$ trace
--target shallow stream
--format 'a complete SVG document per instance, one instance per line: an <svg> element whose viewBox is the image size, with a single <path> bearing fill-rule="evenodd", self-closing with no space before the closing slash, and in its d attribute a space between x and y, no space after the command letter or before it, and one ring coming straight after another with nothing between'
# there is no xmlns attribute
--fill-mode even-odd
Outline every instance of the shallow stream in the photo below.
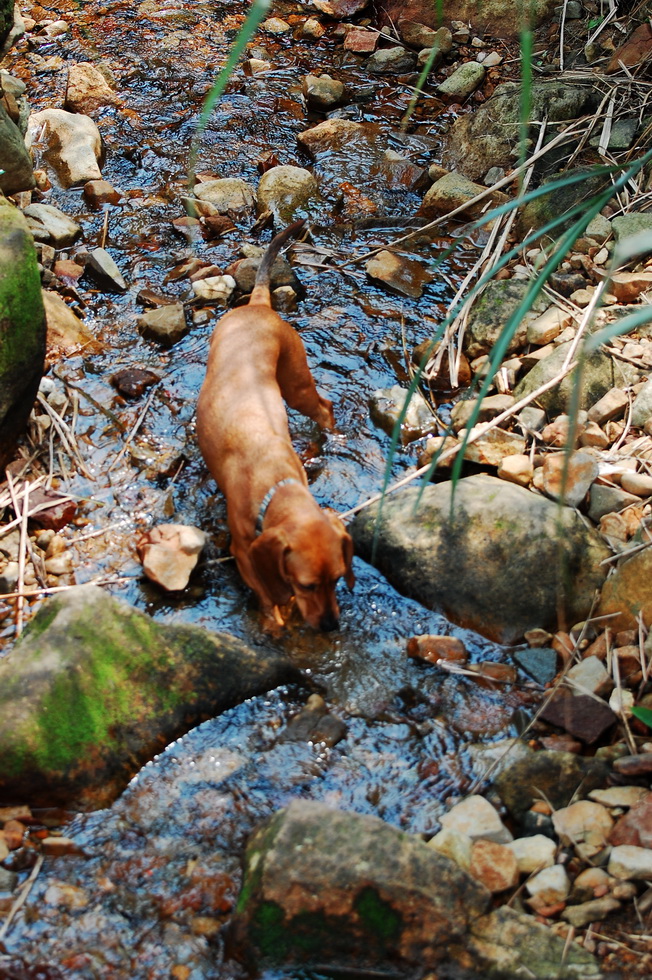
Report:
<svg viewBox="0 0 652 980"><path fill-rule="evenodd" d="M413 833L433 834L445 802L466 792L474 775L469 745L513 735L512 713L529 698L528 690L479 687L474 680L407 659L406 640L417 633L452 633L463 638L472 660L503 660L505 651L401 596L374 569L356 559L356 591L341 586L341 623L339 632L321 635L296 625L278 641L305 675L305 687L279 690L236 707L177 741L144 769L110 810L78 816L65 829L84 853L46 861L27 902L4 941L17 972L0 956L0 977L206 980L240 975L225 951L219 928L227 921L239 886L241 853L251 828L293 796L302 795L383 818ZM27 81L32 109L63 106L66 60L95 61L111 69L120 103L97 115L106 148L103 176L126 194L121 205L109 208L106 245L131 287L123 297L86 287L82 292L85 320L105 347L99 355L73 357L56 364L55 373L79 401L76 433L90 476L74 473L61 486L82 498L82 526L66 530L77 557L77 582L112 573L128 579L113 591L162 621L192 623L261 643L258 614L228 555L224 505L203 465L194 437L194 410L216 314L199 316L186 337L167 351L139 336L137 293L146 287L188 300L189 282L166 279L178 261L194 253L223 268L238 257L242 242L265 243L270 231L252 235L246 221L220 242L185 242L170 223L183 215L189 149L202 102L243 18L240 4L146 0L142 3L61 1L55 9L31 8L35 19L64 17L72 27L66 36L15 47L2 65ZM306 292L293 319L303 338L318 386L334 401L338 431L323 438L311 422L292 414L291 430L319 502L345 512L379 490L390 439L369 421L370 393L407 379L404 351L428 337L466 269L465 253L448 263L419 301L398 298L371 284L358 264L342 272L295 266ZM294 137L322 116L308 115L301 94L301 76L326 71L345 81L352 97L340 114L378 124L378 140L424 166L437 160L437 134L449 115L439 104L425 100L407 137L398 128L412 94L411 84L368 74L356 56L344 54L332 23L319 43L258 35L274 66L262 76L248 77L238 68L201 139L198 172L218 176L239 176L257 184L259 158L271 151L280 162L311 166ZM314 165L323 197L313 241L343 261L397 235L387 228L353 234L344 219L354 217L358 190L383 215L413 215L420 198L391 186L362 153L342 152ZM143 580L133 549L137 530L169 520L200 526L212 535L212 546L183 596L170 596ZM288 724L316 691L347 728L343 740L331 748L300 740ZM110 375L124 367L149 368L162 375L142 424L127 453L122 446L145 405L145 397L126 404L111 386ZM82 222L85 248L102 244L105 213L87 211L79 190L54 190L46 198ZM414 446L396 454L394 476L416 463ZM299 23L313 10L282 5L275 12ZM421 258L436 257L438 244L422 246Z"/></svg>

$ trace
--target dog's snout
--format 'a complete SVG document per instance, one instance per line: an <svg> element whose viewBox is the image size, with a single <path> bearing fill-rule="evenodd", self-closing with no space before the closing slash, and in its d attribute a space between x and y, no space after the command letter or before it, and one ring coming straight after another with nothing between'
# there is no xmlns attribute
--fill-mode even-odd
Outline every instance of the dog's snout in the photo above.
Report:
<svg viewBox="0 0 652 980"><path fill-rule="evenodd" d="M322 616L319 624L322 631L328 632L336 630L339 626L339 618L329 611Z"/></svg>

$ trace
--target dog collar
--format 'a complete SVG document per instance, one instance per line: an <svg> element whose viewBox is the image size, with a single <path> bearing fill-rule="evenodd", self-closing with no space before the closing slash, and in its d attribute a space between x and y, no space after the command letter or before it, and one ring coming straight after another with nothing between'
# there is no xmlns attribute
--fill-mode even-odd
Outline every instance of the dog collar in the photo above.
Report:
<svg viewBox="0 0 652 980"><path fill-rule="evenodd" d="M256 521L255 530L257 536L261 534L263 530L263 523L266 512L277 490L286 485L291 484L299 484L298 480L289 476L275 483L265 495L261 503Z"/></svg>

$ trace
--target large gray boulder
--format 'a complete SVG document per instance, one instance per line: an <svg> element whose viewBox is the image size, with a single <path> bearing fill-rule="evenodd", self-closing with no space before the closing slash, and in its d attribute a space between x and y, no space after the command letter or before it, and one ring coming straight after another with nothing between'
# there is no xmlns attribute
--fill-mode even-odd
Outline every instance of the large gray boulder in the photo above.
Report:
<svg viewBox="0 0 652 980"><path fill-rule="evenodd" d="M80 586L46 601L10 654L0 662L0 801L23 801L33 805L63 805L76 809L96 809L110 804L142 765L173 740L201 722L242 701L297 675L283 654L261 648L254 651L234 637L186 625L162 625L95 586Z"/></svg>
<svg viewBox="0 0 652 980"><path fill-rule="evenodd" d="M44 308L41 296L41 285L33 239L22 213L3 199L0 199L0 470L11 460L18 438L24 429L35 399L43 369L45 355L46 327Z"/></svg>
<svg viewBox="0 0 652 980"><path fill-rule="evenodd" d="M247 848L245 876L239 900L235 934L250 959L260 964L283 965L292 963L341 970L366 970L391 966L393 975L416 967L429 969L449 956L450 948L467 935L469 922L487 910L490 893L461 868L417 838L404 833L377 818L334 810L318 802L296 800L279 812L252 837Z"/></svg>
<svg viewBox="0 0 652 980"><path fill-rule="evenodd" d="M518 143L520 134L521 102L520 86L516 83L506 82L496 88L494 95L475 111L458 118L446 135L441 164L449 170L457 170L472 180L481 180L491 167L511 168L514 164L512 152ZM596 91L590 86L575 86L559 81L533 83L529 117L532 123L547 117L549 123L570 120L595 111L599 101Z"/></svg>
<svg viewBox="0 0 652 980"><path fill-rule="evenodd" d="M412 486L384 499L380 518L378 504L360 512L350 526L358 555L370 561L377 532L374 563L400 591L437 610L444 612L451 620L500 642L514 642L529 628L540 627L552 630L570 626L586 617L605 574L599 563L611 554L596 532L586 527L577 512L517 486L483 474L459 480L453 498L451 482L426 486L419 501L420 488Z"/></svg>
<svg viewBox="0 0 652 980"><path fill-rule="evenodd" d="M25 146L23 137L17 125L9 116L0 102L0 191L6 195L10 195L33 188L35 184L31 157Z"/></svg>

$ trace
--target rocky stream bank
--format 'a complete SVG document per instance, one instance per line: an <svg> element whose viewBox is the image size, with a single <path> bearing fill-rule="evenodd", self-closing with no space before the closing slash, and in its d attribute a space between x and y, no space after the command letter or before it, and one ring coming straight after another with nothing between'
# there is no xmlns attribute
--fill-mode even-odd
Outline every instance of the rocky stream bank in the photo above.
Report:
<svg viewBox="0 0 652 980"><path fill-rule="evenodd" d="M648 179L645 108L651 32L642 14L596 24L592 3L538 8L526 180L535 188L562 171L602 162L634 167L605 205L588 201L620 173L580 181L494 217L489 228L461 225L515 198L519 150L518 44L502 9L444 12L444 26L417 0L376 17L354 0L317 0L309 9L283 3L268 16L235 72L201 148L198 182L187 188L187 150L215 60L242 21L242 11L221 11L217 24L201 5L64 5L18 11L0 70L0 318L0 450L7 480L0 487L0 615L7 652L0 664L0 977L173 977L178 980L299 973L450 977L646 977L652 969L652 736L630 708L650 706L652 427L649 242ZM278 643L261 637L225 558L224 510L206 485L192 430L193 401L210 331L221 311L250 290L266 230L299 214L309 216L313 230L275 270L275 305L301 324L321 385L342 391L339 434L320 446L310 430L297 430L315 494L352 518L361 589L343 604L343 629L355 648L356 676L341 647L293 629ZM539 241L528 236L557 216L584 212L586 223L538 296L525 301L563 227ZM374 592L390 604L383 575L407 598L376 649ZM399 415L392 479L413 482L372 503ZM628 331L587 348L597 331L633 313ZM352 362L368 372L364 398L347 393ZM403 128L421 66L431 65L423 96ZM440 454L435 480L420 491L412 476ZM585 339L578 415L567 414ZM477 397L490 359L503 342L491 388ZM449 466L459 452L465 460L453 498ZM418 364L425 371L408 407L405 391ZM161 91L168 99L163 116L147 116ZM472 286L493 266L496 275L477 295ZM226 612L206 617L204 599Z"/></svg>

